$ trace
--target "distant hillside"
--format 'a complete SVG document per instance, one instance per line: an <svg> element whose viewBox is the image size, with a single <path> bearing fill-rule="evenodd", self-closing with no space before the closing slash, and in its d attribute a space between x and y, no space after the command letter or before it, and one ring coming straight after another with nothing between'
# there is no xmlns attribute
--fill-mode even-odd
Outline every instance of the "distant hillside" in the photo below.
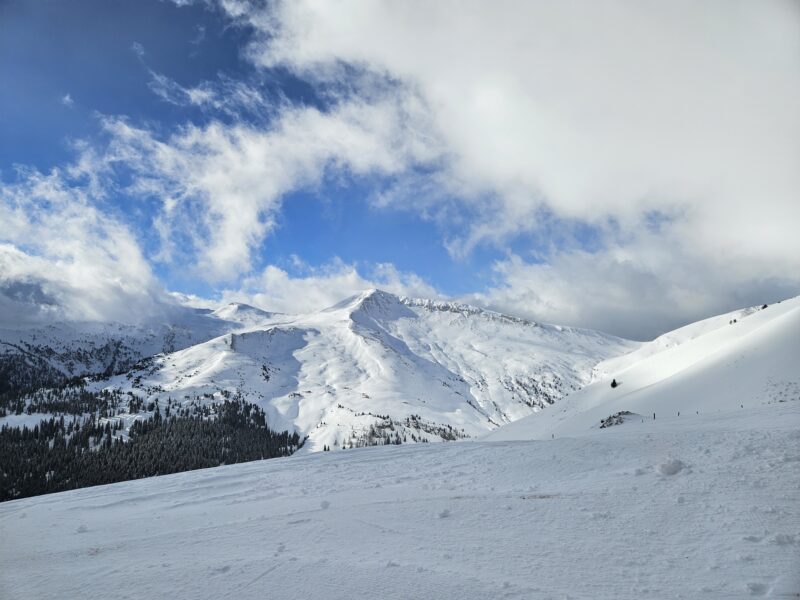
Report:
<svg viewBox="0 0 800 600"><path fill-rule="evenodd" d="M556 407L534 418L523 419L488 435L492 440L537 439L577 435L593 427L599 427L602 420L624 411L631 413L624 421L672 418L690 419L698 414L734 410L746 410L758 405L800 400L800 296L773 305L748 308L721 315L692 324L666 334L628 354L602 361L595 370L595 382L572 395ZM611 387L611 381L617 381L618 387Z"/></svg>

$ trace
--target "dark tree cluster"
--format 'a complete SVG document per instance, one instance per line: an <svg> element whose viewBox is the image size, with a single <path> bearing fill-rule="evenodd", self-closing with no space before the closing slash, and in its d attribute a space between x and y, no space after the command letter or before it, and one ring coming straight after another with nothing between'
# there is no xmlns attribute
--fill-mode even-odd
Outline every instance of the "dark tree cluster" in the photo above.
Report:
<svg viewBox="0 0 800 600"><path fill-rule="evenodd" d="M501 381L504 388L519 398L529 406L543 408L552 405L569 392L578 389L564 381L556 374L548 371L544 371L535 376L505 376ZM482 412L478 406L473 405L476 410Z"/></svg>
<svg viewBox="0 0 800 600"><path fill-rule="evenodd" d="M48 388L42 388L33 392L11 399L0 400L0 416L41 413L76 416L86 415L87 413L96 414L101 417L105 417L115 414L121 406L129 407L129 401L135 399L131 396L123 395L116 391L91 392L86 390L83 381L67 380L63 386Z"/></svg>
<svg viewBox="0 0 800 600"><path fill-rule="evenodd" d="M44 387L55 387L64 385L68 378L60 371L49 364L45 359L24 353L7 353L0 356L0 408L4 408L8 404L24 395Z"/></svg>
<svg viewBox="0 0 800 600"><path fill-rule="evenodd" d="M412 415L405 418L403 424L405 427L440 437L443 441L454 441L458 439L464 439L468 437L463 428L459 430L448 424L438 424L425 420L419 415ZM416 435L412 435L413 441L417 441ZM418 441L425 441L424 438Z"/></svg>
<svg viewBox="0 0 800 600"><path fill-rule="evenodd" d="M428 439L422 432L440 438L444 441L452 441L468 437L463 429L459 430L448 424L437 424L423 419L418 415L410 415L402 421L395 421L388 416L372 415L372 413L356 413L359 417L368 414L377 418L368 428L359 432L354 431L342 441L341 448L348 449L372 446L389 445L400 445L409 441L417 443L426 443ZM337 440L334 445L339 445ZM346 407L339 405L342 409Z"/></svg>
<svg viewBox="0 0 800 600"><path fill-rule="evenodd" d="M273 431L268 427L265 414L259 407L239 400L226 402L204 407L191 415L176 411L170 416L163 416L158 404L151 418L135 420L126 437L117 434L122 427L121 420L103 419L104 423L93 414L86 420L79 418L65 420L64 416L41 421L35 428L2 426L0 435L0 501L215 466L290 455L303 444L297 433Z"/></svg>
<svg viewBox="0 0 800 600"><path fill-rule="evenodd" d="M407 439L397 429L396 431L391 419L386 422L371 424L368 430L358 434L354 431L349 439L345 439L342 445L342 449L384 445L401 445Z"/></svg>
<svg viewBox="0 0 800 600"><path fill-rule="evenodd" d="M41 388L61 387L70 381L90 376L101 376L106 377L125 372L139 359L135 352L118 340L113 340L101 345L89 345L89 347L78 347L60 351L48 345L40 345L28 342L12 343L0 341L0 350L4 350L0 357L0 400L18 397Z"/></svg>
<svg viewBox="0 0 800 600"><path fill-rule="evenodd" d="M600 424L601 429L623 424L628 417L635 416L632 412L624 410L619 412L615 413L604 419L601 419Z"/></svg>

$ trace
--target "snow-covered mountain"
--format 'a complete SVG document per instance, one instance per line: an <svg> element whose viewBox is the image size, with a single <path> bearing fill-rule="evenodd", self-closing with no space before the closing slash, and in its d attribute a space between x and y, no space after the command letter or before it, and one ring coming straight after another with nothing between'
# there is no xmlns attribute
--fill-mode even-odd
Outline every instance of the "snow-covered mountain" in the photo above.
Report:
<svg viewBox="0 0 800 600"><path fill-rule="evenodd" d="M257 327L268 323L274 319L281 316L280 313L271 313L243 303L232 302L228 304L218 308L210 313L212 316L226 322L236 323L242 326Z"/></svg>
<svg viewBox="0 0 800 600"><path fill-rule="evenodd" d="M212 312L217 319L239 318L242 328L148 361L142 368L91 384L96 389L117 389L161 402L219 401L225 397L238 397L264 408L272 428L289 428L310 436L305 451L373 443L427 441L473 437L540 410L587 384L597 362L637 348L638 344L597 332L535 323L461 304L402 298L377 290L369 290L320 312L297 316L271 314L237 304Z"/></svg>
<svg viewBox="0 0 800 600"><path fill-rule="evenodd" d="M134 325L117 323L89 322L59 322L41 326L25 326L18 329L0 329L0 393L8 389L32 388L59 384L66 378L78 376L117 373L130 369L141 360L159 353L173 352L239 329L267 322L273 315L245 305L228 305L215 311L180 307L175 307L169 319L155 320Z"/></svg>
<svg viewBox="0 0 800 600"><path fill-rule="evenodd" d="M627 354L603 361L595 368L595 381L536 418L523 419L490 434L488 440L538 439L578 435L587 430L614 423L639 423L643 420L680 418L688 421L700 414L749 409L757 405L800 400L800 296L773 305L739 310L707 319L667 333ZM620 384L612 388L611 381Z"/></svg>
<svg viewBox="0 0 800 600"><path fill-rule="evenodd" d="M293 430L310 437L303 451L386 443L464 439L490 434L490 439L541 439L634 420L675 417L800 397L800 375L796 367L800 351L800 297L766 307L742 309L686 326L642 345L593 331L535 323L466 305L401 297L371 289L319 312L302 315L272 314L248 305L232 303L216 309L183 309L171 322L130 325L94 323L61 323L44 327L0 331L0 371L24 364L40 375L49 369L59 377L94 374L90 390L115 389L150 402L186 404L218 402L225 398L239 398L263 408L272 428ZM118 414L126 426L152 413Z"/></svg>
<svg viewBox="0 0 800 600"><path fill-rule="evenodd" d="M267 321L152 360L148 369L93 383L98 386L119 385L143 396L160 397L217 389L236 390L261 403L293 424L319 407L333 418L311 431L317 445L359 424L354 412L379 397L381 410L427 410L431 419L458 416L467 424L488 422L485 406L503 412L521 404L531 413L540 399L545 409L466 443L367 448L230 465L0 503L0 564L0 596L11 598L57 598L81 595L88 581L99 581L122 596L160 597L167 589L177 599L203 597L262 598L266 590L281 597L325 598L379 595L385 598L696 598L795 597L800 589L797 548L800 543L798 424L800 417L800 298L723 315L682 328L646 344L630 344L591 332L534 324L463 306L404 299L372 291L310 316L268 316ZM633 351L603 360L593 368L594 382L549 406L541 374L548 369L566 383L590 377L595 353L609 355L627 347ZM503 378L526 374L537 385L505 387ZM477 409L455 392L469 391Z"/></svg>

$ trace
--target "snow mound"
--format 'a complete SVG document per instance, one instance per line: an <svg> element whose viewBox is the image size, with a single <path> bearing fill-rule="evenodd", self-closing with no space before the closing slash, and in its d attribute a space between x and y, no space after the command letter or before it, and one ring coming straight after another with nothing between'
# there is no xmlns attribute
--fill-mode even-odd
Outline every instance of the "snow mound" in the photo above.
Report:
<svg viewBox="0 0 800 600"><path fill-rule="evenodd" d="M677 474L683 470L685 466L683 462L674 458L670 458L658 465L657 470L660 474L667 476L671 476Z"/></svg>

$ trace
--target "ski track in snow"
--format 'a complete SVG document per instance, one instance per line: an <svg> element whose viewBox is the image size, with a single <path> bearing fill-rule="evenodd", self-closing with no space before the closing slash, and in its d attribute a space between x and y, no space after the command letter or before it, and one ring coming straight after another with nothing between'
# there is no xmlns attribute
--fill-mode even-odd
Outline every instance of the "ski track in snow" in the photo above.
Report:
<svg viewBox="0 0 800 600"><path fill-rule="evenodd" d="M473 442L367 448L261 461L67 492L0 504L0 597L10 600L36 598L270 598L704 598L797 597L800 584L800 402L785 402L712 414L630 423L573 437L545 441Z"/></svg>

